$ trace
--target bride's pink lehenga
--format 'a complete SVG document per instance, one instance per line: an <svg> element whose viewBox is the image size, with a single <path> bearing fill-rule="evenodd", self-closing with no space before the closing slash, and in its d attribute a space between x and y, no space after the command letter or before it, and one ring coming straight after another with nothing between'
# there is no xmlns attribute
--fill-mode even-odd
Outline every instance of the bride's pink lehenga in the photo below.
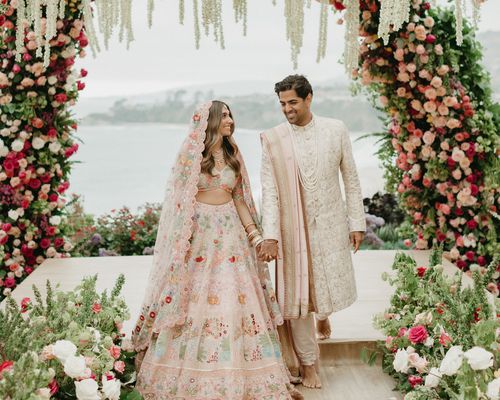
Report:
<svg viewBox="0 0 500 400"><path fill-rule="evenodd" d="M182 264L178 266L165 260L163 268L178 269L177 274L154 271L149 279L159 279L149 287L161 285L165 286L146 303L133 336L133 341L137 349L147 348L137 380L136 387L145 399L166 400L265 400L290 399L287 371L283 363L275 323L281 319L266 267L256 260L255 251L250 245L233 201L222 205L211 205L192 201L191 233ZM243 165L241 179L233 183L233 197L245 198L253 215L253 204L249 197L248 177ZM169 306L173 304L178 315L172 315Z"/></svg>
<svg viewBox="0 0 500 400"><path fill-rule="evenodd" d="M216 206L197 203L193 229L191 248L186 259L193 284L185 325L162 330L144 358L138 379L137 387L145 399L288 399L287 387L288 379L282 363L279 342L265 302L253 255L233 202L224 205Z"/></svg>

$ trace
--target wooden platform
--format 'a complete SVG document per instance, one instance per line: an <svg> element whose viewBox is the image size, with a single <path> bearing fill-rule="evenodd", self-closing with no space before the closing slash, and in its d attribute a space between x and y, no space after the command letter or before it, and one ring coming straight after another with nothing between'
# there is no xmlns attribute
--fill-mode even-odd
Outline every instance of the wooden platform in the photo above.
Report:
<svg viewBox="0 0 500 400"><path fill-rule="evenodd" d="M358 292L358 300L350 307L331 316L333 332L331 339L321 343L321 375L324 388L320 390L308 390L298 386L308 400L370 400L402 399L402 396L392 391L393 385L392 379L383 373L379 366L370 367L362 363L359 356L362 347L373 345L375 341L384 339L383 335L372 327L372 318L376 313L384 311L388 307L392 288L380 278L383 272L390 272L396 251L360 251L353 256ZM125 275L126 280L122 294L125 298L130 309L132 318L124 324L124 332L129 335L139 311L152 260L152 256L130 256L126 257L114 257L55 259L47 260L13 291L13 296L18 302L24 297L32 297L32 284L38 285L43 295L45 291L45 283L48 278L54 285L58 282L60 290L71 290L86 276L98 274L98 290L110 289L121 272ZM429 251L409 251L419 265L428 265ZM450 273L455 271L455 267L447 262L443 262L445 269Z"/></svg>

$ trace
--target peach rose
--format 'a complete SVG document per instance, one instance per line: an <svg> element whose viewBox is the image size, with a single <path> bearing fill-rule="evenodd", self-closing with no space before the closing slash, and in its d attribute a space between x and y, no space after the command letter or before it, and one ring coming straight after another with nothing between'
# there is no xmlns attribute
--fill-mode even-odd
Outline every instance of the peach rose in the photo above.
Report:
<svg viewBox="0 0 500 400"><path fill-rule="evenodd" d="M435 138L435 134L430 131L426 131L423 136L423 140L425 144L430 145L434 142Z"/></svg>
<svg viewBox="0 0 500 400"><path fill-rule="evenodd" d="M458 120L454 118L450 118L446 124L446 126L450 129L455 129L460 127L461 126L461 122Z"/></svg>
<svg viewBox="0 0 500 400"><path fill-rule="evenodd" d="M438 108L438 110L439 114L445 116L449 114L449 109L444 104L440 104Z"/></svg>
<svg viewBox="0 0 500 400"><path fill-rule="evenodd" d="M414 31L415 33L416 39L420 41L424 41L425 40L427 35L425 27L423 25L419 25L417 26L416 26Z"/></svg>
<svg viewBox="0 0 500 400"><path fill-rule="evenodd" d="M429 88L425 90L425 97L430 100L435 100L437 96L436 90L432 88Z"/></svg>
<svg viewBox="0 0 500 400"><path fill-rule="evenodd" d="M438 88L442 86L442 79L436 76L431 80L431 85L436 88Z"/></svg>
<svg viewBox="0 0 500 400"><path fill-rule="evenodd" d="M426 112L431 114L435 113L435 112L437 108L436 103L433 101L427 101L429 102L425 102L423 106Z"/></svg>

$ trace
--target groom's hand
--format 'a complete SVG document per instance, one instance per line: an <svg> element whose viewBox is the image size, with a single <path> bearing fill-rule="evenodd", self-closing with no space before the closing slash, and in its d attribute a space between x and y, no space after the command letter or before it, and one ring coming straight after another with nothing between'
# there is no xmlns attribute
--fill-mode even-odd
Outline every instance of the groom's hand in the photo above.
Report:
<svg viewBox="0 0 500 400"><path fill-rule="evenodd" d="M257 254L259 261L263 261L268 262L272 260L277 258L278 250L278 242L275 240L267 239L257 247Z"/></svg>
<svg viewBox="0 0 500 400"><path fill-rule="evenodd" d="M365 232L360 231L356 231L354 232L350 232L349 237L355 253L357 252L360 246L363 241L365 234Z"/></svg>

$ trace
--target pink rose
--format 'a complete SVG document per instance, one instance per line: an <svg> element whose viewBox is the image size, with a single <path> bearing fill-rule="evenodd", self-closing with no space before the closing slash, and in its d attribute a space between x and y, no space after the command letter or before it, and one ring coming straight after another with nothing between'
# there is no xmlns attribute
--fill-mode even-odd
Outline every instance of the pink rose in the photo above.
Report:
<svg viewBox="0 0 500 400"><path fill-rule="evenodd" d="M433 101L428 101L424 103L424 110L428 113L432 114L436 112L437 108L436 103Z"/></svg>
<svg viewBox="0 0 500 400"><path fill-rule="evenodd" d="M438 108L438 110L439 114L445 116L449 114L449 110L447 106L443 104L440 104Z"/></svg>
<svg viewBox="0 0 500 400"><path fill-rule="evenodd" d="M408 336L409 340L414 344L421 343L425 342L428 337L428 333L426 328L422 325L419 325L412 327L409 329Z"/></svg>
<svg viewBox="0 0 500 400"><path fill-rule="evenodd" d="M424 26L423 25L419 25L417 26L416 26L414 31L415 33L416 39L420 41L424 41L426 38L426 30Z"/></svg>
<svg viewBox="0 0 500 400"><path fill-rule="evenodd" d="M420 376L416 375L412 375L408 377L408 381L410 384L412 388L415 388L417 386L422 385L423 381L423 378Z"/></svg>
<svg viewBox="0 0 500 400"><path fill-rule="evenodd" d="M426 51L424 46L421 44L419 44L416 48L416 52L418 55L422 55L425 54Z"/></svg>
<svg viewBox="0 0 500 400"><path fill-rule="evenodd" d="M102 306L98 303L94 303L91 308L93 312L97 314L101 312L102 310Z"/></svg>
<svg viewBox="0 0 500 400"><path fill-rule="evenodd" d="M436 90L432 88L429 88L425 90L425 97L430 100L435 100L437 96L437 94Z"/></svg>
<svg viewBox="0 0 500 400"><path fill-rule="evenodd" d="M113 344L109 350L110 355L115 359L117 359L120 357L121 349L119 346L114 345Z"/></svg>
<svg viewBox="0 0 500 400"><path fill-rule="evenodd" d="M438 88L442 86L442 79L436 76L431 80L430 84L436 88Z"/></svg>
<svg viewBox="0 0 500 400"><path fill-rule="evenodd" d="M121 361L115 361L114 366L114 370L121 374L122 373L124 372L125 368L125 362L120 360Z"/></svg>
<svg viewBox="0 0 500 400"><path fill-rule="evenodd" d="M446 347L453 342L450 336L444 331L440 334L440 336L439 341L442 346Z"/></svg>
<svg viewBox="0 0 500 400"><path fill-rule="evenodd" d="M442 45L439 44L434 47L434 51L436 55L443 55L443 49Z"/></svg>
<svg viewBox="0 0 500 400"><path fill-rule="evenodd" d="M425 144L430 145L434 142L435 138L435 134L430 131L426 131L423 136L423 140Z"/></svg>
<svg viewBox="0 0 500 400"><path fill-rule="evenodd" d="M437 73L442 76L448 73L450 68L449 67L448 65L442 65L437 69Z"/></svg>

